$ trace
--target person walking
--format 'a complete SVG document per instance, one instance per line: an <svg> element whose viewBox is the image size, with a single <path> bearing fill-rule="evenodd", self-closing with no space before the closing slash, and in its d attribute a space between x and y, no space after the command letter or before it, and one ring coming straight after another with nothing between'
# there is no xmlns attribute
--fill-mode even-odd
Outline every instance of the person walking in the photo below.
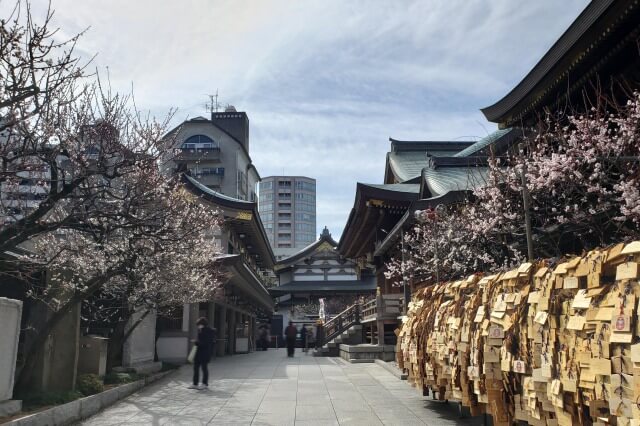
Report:
<svg viewBox="0 0 640 426"><path fill-rule="evenodd" d="M259 338L260 346L260 348L264 351L266 351L268 347L268 329L266 324L264 324L260 326Z"/></svg>
<svg viewBox="0 0 640 426"><path fill-rule="evenodd" d="M193 384L188 388L195 389L208 389L208 378L209 374L208 369L208 364L213 354L216 338L216 334L215 330L209 327L207 319L202 317L197 320L196 324L198 328L198 339L192 341L197 348L193 366ZM202 370L202 386L198 386L199 382L199 373L201 368Z"/></svg>
<svg viewBox="0 0 640 426"><path fill-rule="evenodd" d="M302 347L303 348L302 350L303 352L307 352L307 335L308 331L306 327L306 324L303 324L303 325L300 332Z"/></svg>
<svg viewBox="0 0 640 426"><path fill-rule="evenodd" d="M289 324L285 331L286 342L287 348L287 354L289 358L294 356L296 337L297 337L297 328L294 326L292 321L289 321Z"/></svg>

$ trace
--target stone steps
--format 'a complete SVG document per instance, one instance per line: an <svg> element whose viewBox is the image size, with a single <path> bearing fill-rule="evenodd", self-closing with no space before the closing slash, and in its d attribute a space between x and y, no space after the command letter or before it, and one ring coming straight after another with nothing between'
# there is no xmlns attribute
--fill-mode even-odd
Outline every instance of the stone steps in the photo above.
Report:
<svg viewBox="0 0 640 426"><path fill-rule="evenodd" d="M314 351L313 356L327 356L338 357L340 354L340 345L346 344L351 345L362 343L362 325L354 325L330 341L321 348Z"/></svg>

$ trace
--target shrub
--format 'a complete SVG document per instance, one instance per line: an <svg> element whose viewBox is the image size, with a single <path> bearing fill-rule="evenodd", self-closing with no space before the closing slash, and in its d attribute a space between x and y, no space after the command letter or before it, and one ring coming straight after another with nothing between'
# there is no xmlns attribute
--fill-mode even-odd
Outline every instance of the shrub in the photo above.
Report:
<svg viewBox="0 0 640 426"><path fill-rule="evenodd" d="M106 374L104 378L104 384L121 384L130 383L139 380L142 376L134 372L111 372Z"/></svg>
<svg viewBox="0 0 640 426"><path fill-rule="evenodd" d="M31 393L22 397L23 401L23 411L28 411L42 407L64 404L83 397L83 394L77 391L66 391L62 392L43 392Z"/></svg>
<svg viewBox="0 0 640 426"><path fill-rule="evenodd" d="M94 374L85 374L79 376L77 380L77 390L86 396L93 395L101 392L104 390L104 386L103 382L98 375Z"/></svg>

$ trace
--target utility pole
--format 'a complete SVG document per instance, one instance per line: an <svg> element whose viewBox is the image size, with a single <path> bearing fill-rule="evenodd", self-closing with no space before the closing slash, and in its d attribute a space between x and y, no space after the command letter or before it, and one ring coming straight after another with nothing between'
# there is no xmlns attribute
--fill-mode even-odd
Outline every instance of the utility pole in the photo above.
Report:
<svg viewBox="0 0 640 426"><path fill-rule="evenodd" d="M530 196L529 191L527 185L527 180L526 175L527 169L526 160L524 160L521 171L522 190L524 211L525 219L525 227L527 243L528 261L533 263L534 259L534 253L532 237L531 212L530 211Z"/></svg>

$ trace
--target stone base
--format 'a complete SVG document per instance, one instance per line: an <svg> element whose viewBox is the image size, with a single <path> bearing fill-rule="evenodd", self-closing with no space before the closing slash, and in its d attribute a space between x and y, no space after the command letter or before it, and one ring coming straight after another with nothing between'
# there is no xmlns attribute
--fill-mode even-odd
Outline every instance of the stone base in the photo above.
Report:
<svg viewBox="0 0 640 426"><path fill-rule="evenodd" d="M361 344L359 345L340 345L340 357L350 362L367 362L361 360L369 360L370 363L377 359L385 361L391 361L395 359L395 345L379 345Z"/></svg>
<svg viewBox="0 0 640 426"><path fill-rule="evenodd" d="M152 374L157 372L162 369L162 362L155 362L149 361L151 362L140 363L125 367L115 367L113 370L117 372L134 372L138 374Z"/></svg>
<svg viewBox="0 0 640 426"><path fill-rule="evenodd" d="M21 411L22 407L22 400L6 400L4 401L0 401L0 417L11 416Z"/></svg>

